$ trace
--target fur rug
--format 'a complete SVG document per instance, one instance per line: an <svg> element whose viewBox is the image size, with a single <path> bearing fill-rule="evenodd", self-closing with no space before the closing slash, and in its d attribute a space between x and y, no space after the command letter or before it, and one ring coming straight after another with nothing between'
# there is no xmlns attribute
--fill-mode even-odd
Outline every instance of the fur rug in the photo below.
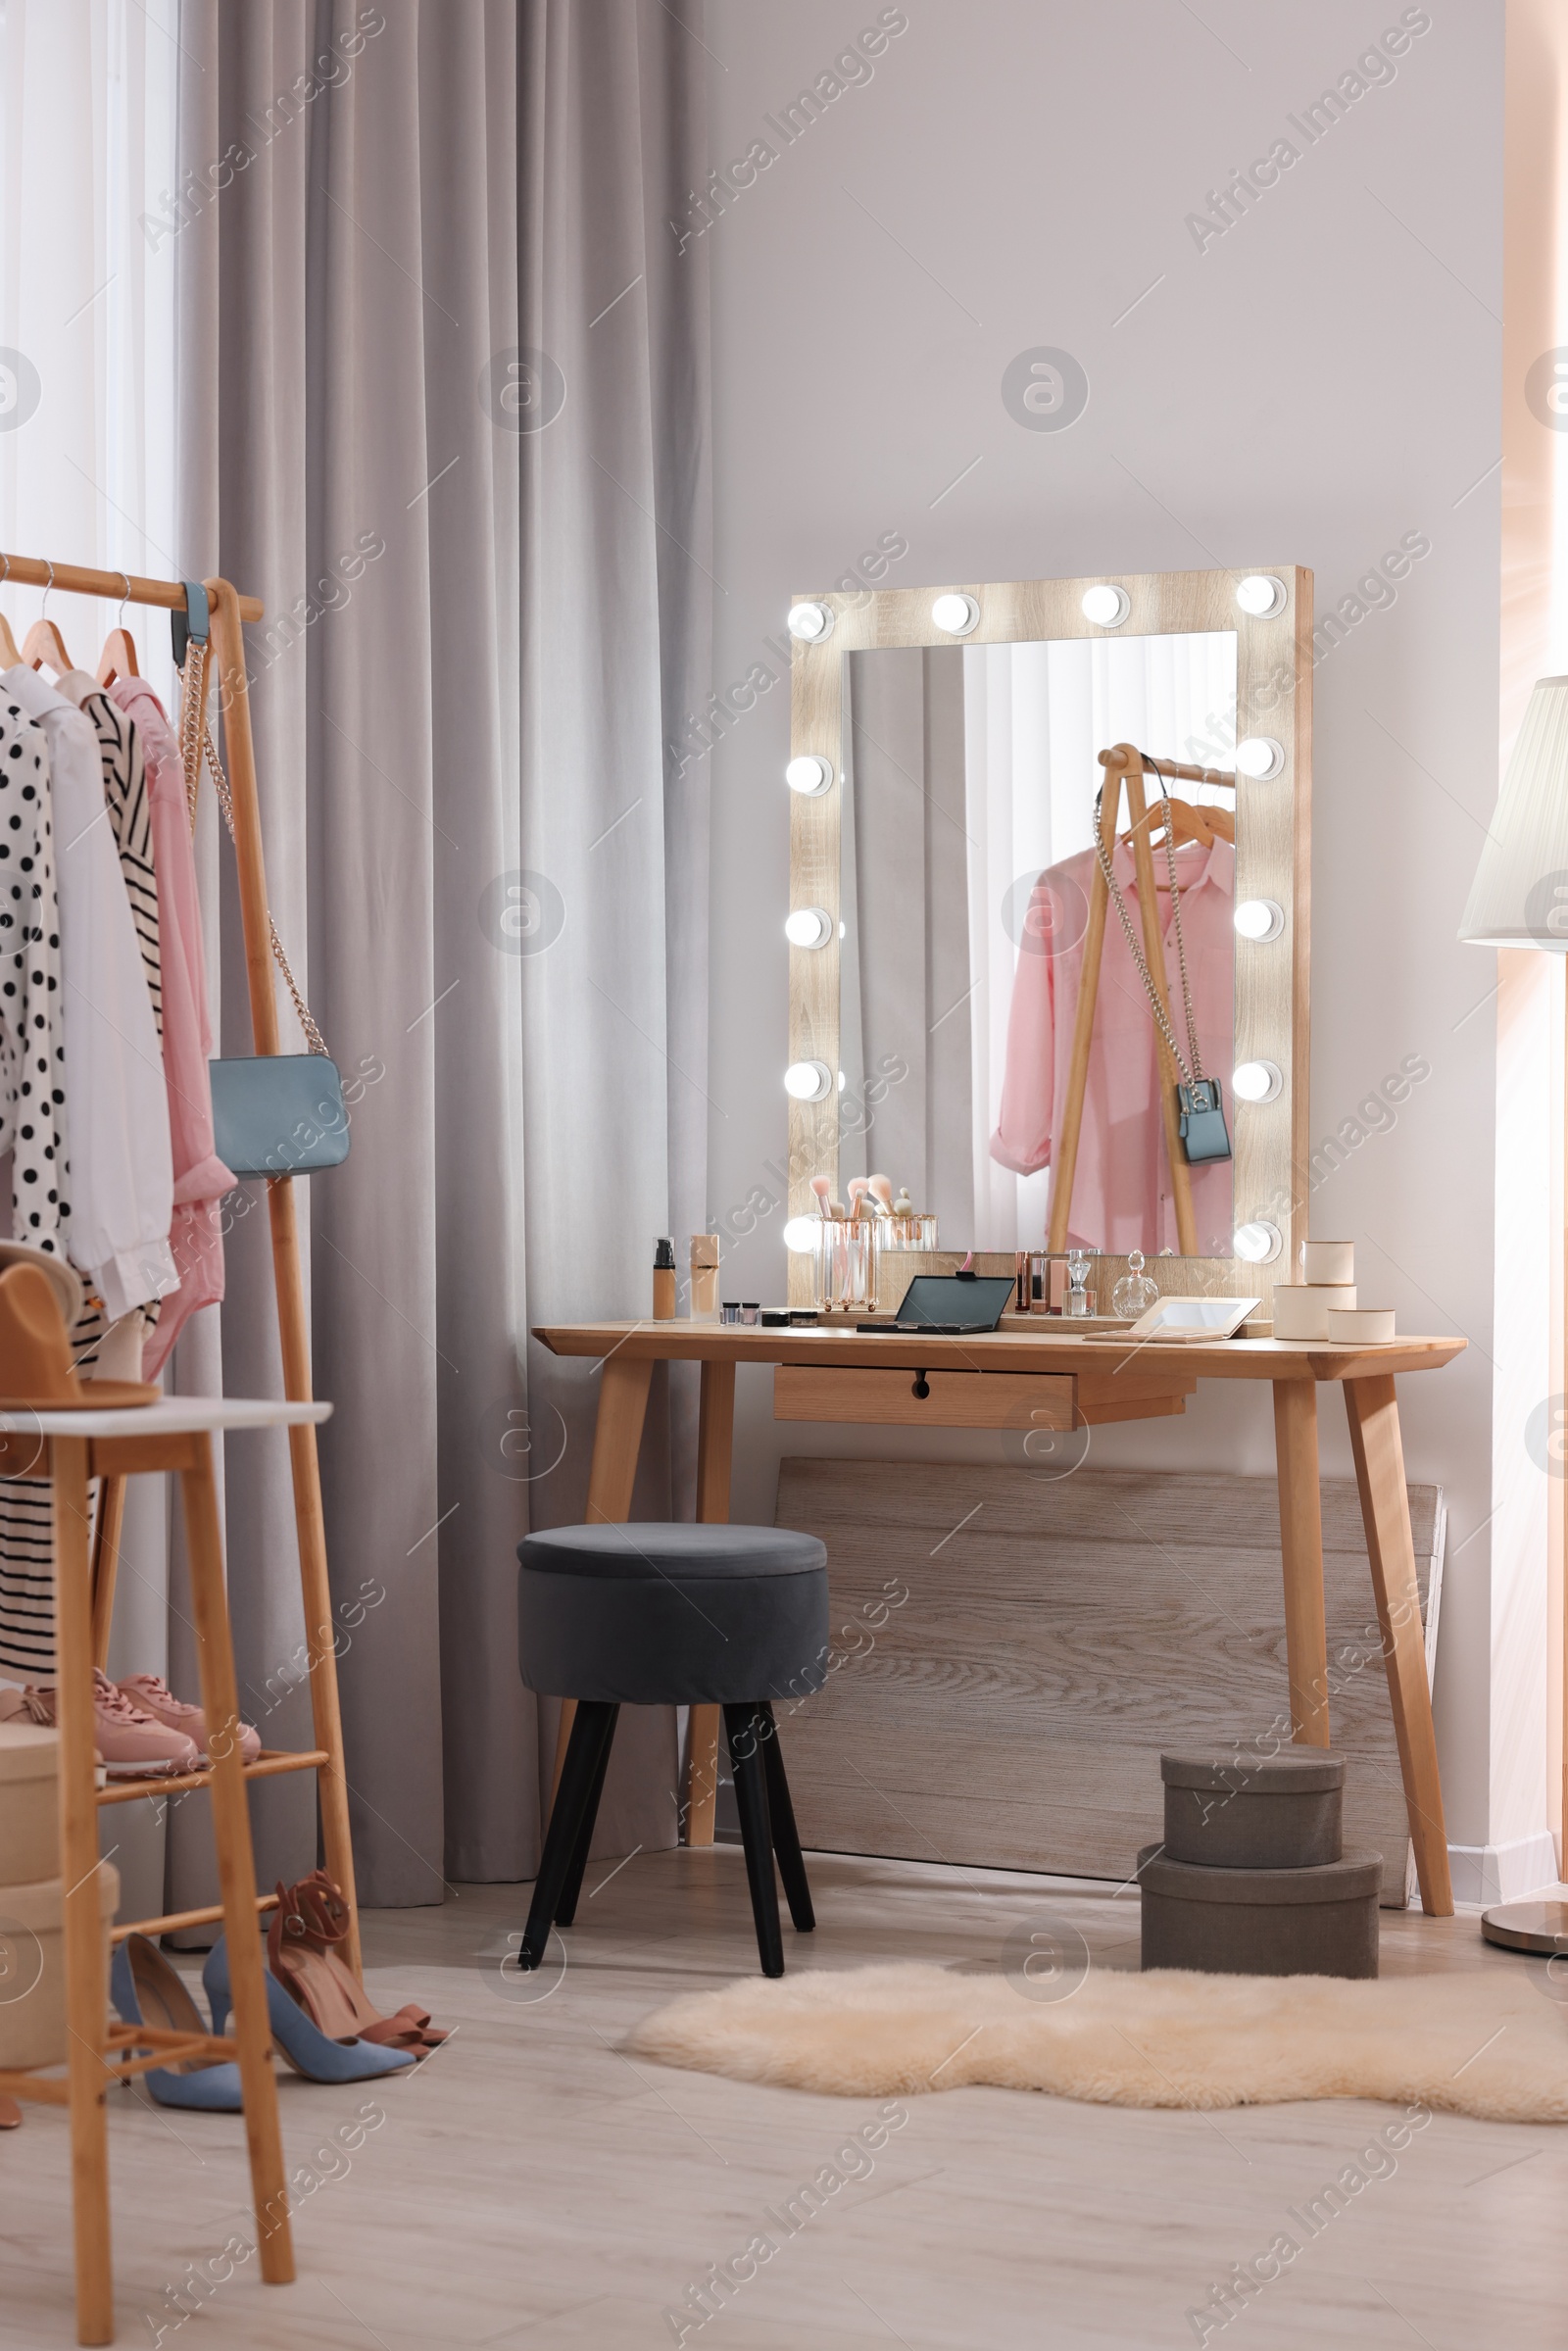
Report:
<svg viewBox="0 0 1568 2351"><path fill-rule="evenodd" d="M674 2001L644 2021L626 2044L632 2052L671 2066L846 2096L882 2096L987 2083L1121 2106L1209 2108L1349 2096L1420 2104L1484 2119L1530 2123L1568 2122L1568 2004L1559 2004L1540 1963L1523 1957L1516 1968L1364 1982L1313 1977L1275 1979L1093 1969L1069 1997L1036 1999L1004 1976L963 1974L915 1963L746 1980Z"/></svg>

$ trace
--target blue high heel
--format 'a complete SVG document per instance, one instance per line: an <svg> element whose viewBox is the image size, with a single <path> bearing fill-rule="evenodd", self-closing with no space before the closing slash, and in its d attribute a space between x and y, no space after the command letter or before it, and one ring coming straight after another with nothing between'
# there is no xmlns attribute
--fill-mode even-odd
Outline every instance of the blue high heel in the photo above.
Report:
<svg viewBox="0 0 1568 2351"><path fill-rule="evenodd" d="M114 2006L125 2024L204 2033L208 2031L185 1984L160 1950L144 1935L132 1935L116 1948L112 1961L111 1989ZM227 2113L243 2111L242 2083L237 2065L231 2062L202 2063L188 2061L178 2069L153 2068L142 2077L154 2101L168 2107ZM220 2034L220 2024L212 2029Z"/></svg>
<svg viewBox="0 0 1568 2351"><path fill-rule="evenodd" d="M262 1958L274 2044L295 2071L310 2080L321 2082L355 2082L405 2070L416 2062L415 2053L357 2039L342 2043L323 2034L270 1973L264 1947ZM226 1940L220 1936L204 1965L203 1982L213 2011L216 2031L220 2032L232 2006Z"/></svg>

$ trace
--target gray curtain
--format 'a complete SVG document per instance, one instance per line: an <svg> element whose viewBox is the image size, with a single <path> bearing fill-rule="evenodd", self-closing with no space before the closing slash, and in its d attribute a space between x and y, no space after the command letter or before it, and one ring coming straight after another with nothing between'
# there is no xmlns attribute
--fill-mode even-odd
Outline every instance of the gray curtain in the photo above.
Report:
<svg viewBox="0 0 1568 2351"><path fill-rule="evenodd" d="M351 1157L308 1187L316 1390L337 1407L320 1443L362 1900L436 1902L449 1879L521 1880L535 1870L557 1712L522 1691L515 1659L515 1543L528 1527L581 1518L592 1439L596 1374L530 1342L529 1325L643 1309L654 1237L705 1224L707 817L702 773L665 788L661 748L710 671L706 253L679 252L664 223L701 172L701 7L625 0L186 0L180 137L187 169L226 182L182 232L180 325L181 565L224 574L266 601L268 620L247 634L270 895L276 920L354 1101ZM225 1461L229 1576L243 1684L273 1743L307 1743L309 1709L287 1669L302 1638L285 1445L235 1440ZM266 1394L278 1380L265 1210L259 1200L230 1235L227 1301L178 1352L179 1383ZM675 1841L675 1717L627 1709L598 1837L605 1853ZM223 1052L251 1049L232 870L207 813L201 847L212 899ZM691 1396L656 1393L636 1508L654 1517L690 1503ZM304 1782L258 1796L261 1870L292 1873L314 1862L313 1803ZM201 1865L174 1824L174 1875L183 1897Z"/></svg>

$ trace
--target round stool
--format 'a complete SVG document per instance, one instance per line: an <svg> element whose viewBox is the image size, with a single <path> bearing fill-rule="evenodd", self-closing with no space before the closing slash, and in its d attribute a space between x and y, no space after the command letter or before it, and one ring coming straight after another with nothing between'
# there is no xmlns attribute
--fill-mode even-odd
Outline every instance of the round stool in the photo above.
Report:
<svg viewBox="0 0 1568 2351"><path fill-rule="evenodd" d="M572 1924L620 1704L719 1705L723 1710L762 1972L775 1978L785 1972L772 1859L776 1855L795 1928L809 1932L814 1918L770 1701L815 1693L825 1682L829 1610L825 1548L819 1540L788 1530L721 1524L647 1523L564 1527L531 1536L519 1543L518 1651L522 1682L535 1692L575 1699L576 1710L517 1963L525 1971L540 1966L552 1926Z"/></svg>

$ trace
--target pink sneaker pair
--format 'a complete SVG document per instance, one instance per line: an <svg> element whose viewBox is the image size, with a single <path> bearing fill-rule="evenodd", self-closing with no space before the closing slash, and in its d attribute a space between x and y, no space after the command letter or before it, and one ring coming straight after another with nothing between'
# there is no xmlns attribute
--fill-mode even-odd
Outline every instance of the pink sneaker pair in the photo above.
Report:
<svg viewBox="0 0 1568 2351"><path fill-rule="evenodd" d="M117 1687L103 1672L94 1670L95 1746L110 1778L159 1777L196 1770L208 1757L207 1729L202 1709L176 1699L161 1678L147 1673L129 1677ZM52 1725L57 1721L55 1689L28 1687L22 1690L0 1690L0 1719L24 1712L36 1721ZM238 1722L233 1728L243 1762L255 1761L261 1752L260 1735L251 1727Z"/></svg>

